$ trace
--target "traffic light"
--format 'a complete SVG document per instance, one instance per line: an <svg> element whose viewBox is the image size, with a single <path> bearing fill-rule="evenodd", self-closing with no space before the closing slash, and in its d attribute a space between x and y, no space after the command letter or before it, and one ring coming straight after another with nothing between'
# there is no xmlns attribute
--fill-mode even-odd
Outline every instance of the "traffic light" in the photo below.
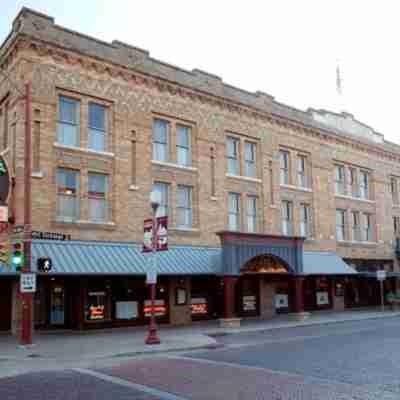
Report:
<svg viewBox="0 0 400 400"><path fill-rule="evenodd" d="M0 262L6 264L8 263L9 257L9 253L10 247L9 242L3 242L1 243L0 244Z"/></svg>
<svg viewBox="0 0 400 400"><path fill-rule="evenodd" d="M23 249L23 242L21 241L17 241L12 244L12 250L11 263L14 268L15 266L16 271L20 271L22 267L24 262Z"/></svg>

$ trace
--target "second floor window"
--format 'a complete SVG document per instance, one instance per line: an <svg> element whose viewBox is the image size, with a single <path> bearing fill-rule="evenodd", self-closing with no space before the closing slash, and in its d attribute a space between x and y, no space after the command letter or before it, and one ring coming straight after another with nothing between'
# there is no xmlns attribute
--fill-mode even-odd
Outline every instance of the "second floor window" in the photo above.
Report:
<svg viewBox="0 0 400 400"><path fill-rule="evenodd" d="M360 197L363 199L369 199L369 175L368 173L364 171L360 171Z"/></svg>
<svg viewBox="0 0 400 400"><path fill-rule="evenodd" d="M308 187L307 183L306 166L307 159L304 155L299 155L297 161L297 174L298 186L304 188Z"/></svg>
<svg viewBox="0 0 400 400"><path fill-rule="evenodd" d="M192 227L192 188L188 186L178 185L177 192L177 226L179 227L188 228Z"/></svg>
<svg viewBox="0 0 400 400"><path fill-rule="evenodd" d="M75 221L79 219L79 172L77 171L60 168L57 171L57 218L69 222Z"/></svg>
<svg viewBox="0 0 400 400"><path fill-rule="evenodd" d="M239 139L231 137L228 137L226 142L227 148L228 169L228 173L232 175L240 175L240 170L239 149L239 143L240 143Z"/></svg>
<svg viewBox="0 0 400 400"><path fill-rule="evenodd" d="M395 237L400 237L400 217L398 216L394 216L393 219L393 223L394 233Z"/></svg>
<svg viewBox="0 0 400 400"><path fill-rule="evenodd" d="M57 142L64 145L74 147L79 147L80 114L79 111L80 106L80 102L77 100L65 97L66 96L59 96L59 118L57 128Z"/></svg>
<svg viewBox="0 0 400 400"><path fill-rule="evenodd" d="M281 204L281 213L282 227L282 231L283 235L290 236L293 234L293 230L292 223L293 218L292 203L289 201L283 200Z"/></svg>
<svg viewBox="0 0 400 400"><path fill-rule="evenodd" d="M345 210L337 209L336 212L336 237L338 241L344 241L346 237L345 226Z"/></svg>
<svg viewBox="0 0 400 400"><path fill-rule="evenodd" d="M289 153L286 151L280 151L280 184L289 184Z"/></svg>
<svg viewBox="0 0 400 400"><path fill-rule="evenodd" d="M154 191L155 191L159 206L158 206L156 215L157 217L164 216L168 216L169 212L169 184L162 182L156 182L154 185Z"/></svg>
<svg viewBox="0 0 400 400"><path fill-rule="evenodd" d="M108 176L102 174L92 173L88 173L88 202L89 220L92 222L106 222L108 219L108 203L107 199L108 185Z"/></svg>
<svg viewBox="0 0 400 400"><path fill-rule="evenodd" d="M169 158L169 150L168 146L169 140L169 122L165 120L155 119L153 125L153 160L166 162Z"/></svg>
<svg viewBox="0 0 400 400"><path fill-rule="evenodd" d="M349 183L349 193L350 193L352 197L359 197L359 189L357 183L357 172L356 168L349 167L351 168L348 169Z"/></svg>
<svg viewBox="0 0 400 400"><path fill-rule="evenodd" d="M308 204L301 204L300 207L300 236L306 237L310 237L311 235L311 219L310 208Z"/></svg>
<svg viewBox="0 0 400 400"><path fill-rule="evenodd" d="M255 233L257 230L257 198L254 196L248 196L247 199L247 231L250 232Z"/></svg>
<svg viewBox="0 0 400 400"><path fill-rule="evenodd" d="M107 146L106 123L106 108L102 105L94 103L89 103L88 138L88 147L93 150L101 151L105 151Z"/></svg>
<svg viewBox="0 0 400 400"><path fill-rule="evenodd" d="M246 142L245 145L245 174L246 176L255 178L256 176L256 144L254 143Z"/></svg>
<svg viewBox="0 0 400 400"><path fill-rule="evenodd" d="M176 128L177 132L177 136L176 141L177 139L177 164L185 166L191 166L191 134L190 136L191 131L189 127L183 126L178 124Z"/></svg>
<svg viewBox="0 0 400 400"><path fill-rule="evenodd" d="M235 231L241 230L240 229L240 194L236 193L229 193L228 203L228 221L229 229Z"/></svg>
<svg viewBox="0 0 400 400"><path fill-rule="evenodd" d="M337 194L344 195L345 193L345 171L344 166L340 166L338 165L336 166L335 167L335 193Z"/></svg>
<svg viewBox="0 0 400 400"><path fill-rule="evenodd" d="M362 238L364 241L371 242L373 241L373 236L371 219L371 215L369 214L363 214L363 236Z"/></svg>
<svg viewBox="0 0 400 400"><path fill-rule="evenodd" d="M353 211L351 212L352 226L352 240L355 241L361 241L361 237L360 220L360 216L359 212L355 211Z"/></svg>

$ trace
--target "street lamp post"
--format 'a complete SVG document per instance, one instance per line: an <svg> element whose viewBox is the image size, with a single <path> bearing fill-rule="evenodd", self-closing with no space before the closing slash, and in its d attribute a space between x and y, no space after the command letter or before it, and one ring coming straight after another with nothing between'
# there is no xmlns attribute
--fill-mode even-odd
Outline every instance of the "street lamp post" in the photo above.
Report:
<svg viewBox="0 0 400 400"><path fill-rule="evenodd" d="M160 344L160 339L157 334L157 327L155 317L155 309L156 287L156 282L152 281L149 283L151 295L151 314L148 335L145 340L145 344L149 345L156 344ZM152 264L153 272L153 277L156 273L157 269L157 260L156 256L157 250L157 220L156 216L157 210L159 206L159 202L157 198L156 194L153 190L150 195L150 204L152 208L153 215L152 216L153 221L152 224L152 250L153 266Z"/></svg>

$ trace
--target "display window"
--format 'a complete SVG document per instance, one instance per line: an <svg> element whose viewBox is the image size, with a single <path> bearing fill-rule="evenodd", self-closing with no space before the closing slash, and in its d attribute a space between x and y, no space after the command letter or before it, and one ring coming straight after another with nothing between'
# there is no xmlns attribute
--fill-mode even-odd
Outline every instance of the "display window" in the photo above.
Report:
<svg viewBox="0 0 400 400"><path fill-rule="evenodd" d="M154 309L155 315L158 319L166 319L168 316L168 288L166 283L161 281L161 282L157 284L156 293L156 297L154 305ZM150 288L147 288L147 294L146 298L144 302L144 306L143 310L145 318L151 318L152 306L151 301Z"/></svg>
<svg viewBox="0 0 400 400"><path fill-rule="evenodd" d="M192 317L203 317L208 315L209 310L207 299L206 297L196 297L191 299L191 311Z"/></svg>
<svg viewBox="0 0 400 400"><path fill-rule="evenodd" d="M142 317L143 299L145 296L145 283L143 280L125 279L120 279L113 282L112 292L113 302L113 319L117 321L134 321L138 320Z"/></svg>
<svg viewBox="0 0 400 400"><path fill-rule="evenodd" d="M87 291L85 310L85 320L88 322L96 322L109 321L111 318L110 311L111 291L108 285L99 283L90 285Z"/></svg>
<svg viewBox="0 0 400 400"><path fill-rule="evenodd" d="M315 281L315 298L316 306L320 308L323 308L330 307L331 303L330 296L330 283L327 278L322 277L324 278L316 278Z"/></svg>
<svg viewBox="0 0 400 400"><path fill-rule="evenodd" d="M241 280L240 285L240 304L241 314L244 316L257 316L259 313L259 305L258 307L259 299L259 283L258 279L254 279L254 277L246 277Z"/></svg>

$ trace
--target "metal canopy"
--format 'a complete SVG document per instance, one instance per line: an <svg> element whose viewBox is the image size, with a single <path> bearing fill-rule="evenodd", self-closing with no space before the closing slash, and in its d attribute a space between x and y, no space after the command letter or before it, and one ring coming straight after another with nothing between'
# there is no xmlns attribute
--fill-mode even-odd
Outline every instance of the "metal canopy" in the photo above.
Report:
<svg viewBox="0 0 400 400"><path fill-rule="evenodd" d="M334 253L328 252L303 252L303 270L302 274L307 275L356 275L359 273L343 261L343 259Z"/></svg>

